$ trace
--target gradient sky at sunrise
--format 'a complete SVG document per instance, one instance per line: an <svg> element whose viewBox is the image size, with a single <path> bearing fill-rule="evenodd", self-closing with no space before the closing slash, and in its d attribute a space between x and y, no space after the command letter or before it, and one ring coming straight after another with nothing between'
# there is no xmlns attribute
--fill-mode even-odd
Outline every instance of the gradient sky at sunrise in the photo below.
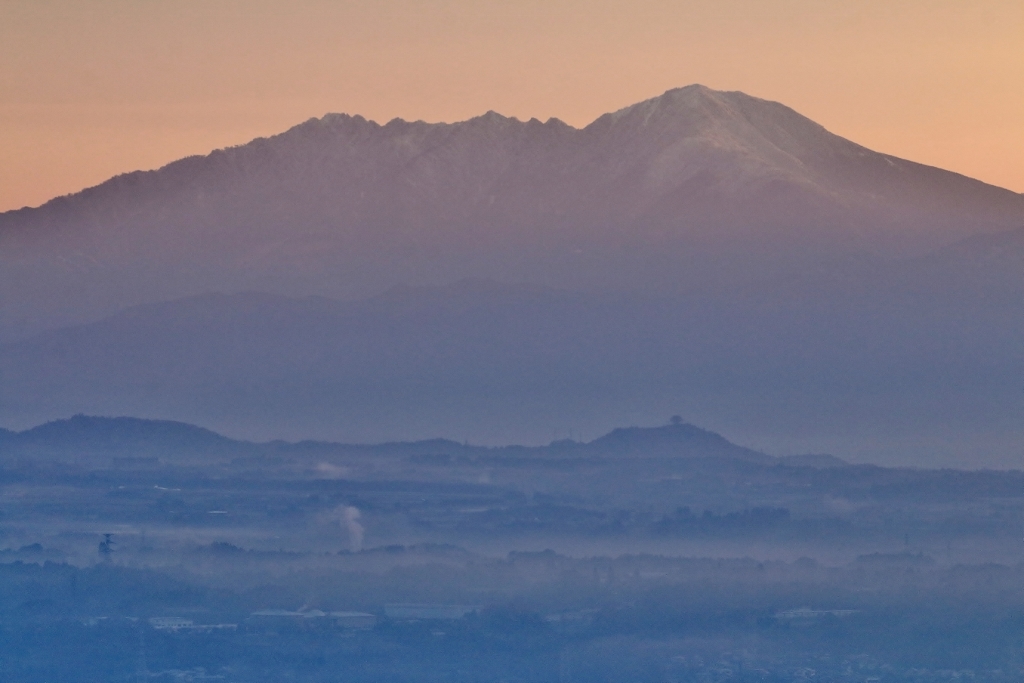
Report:
<svg viewBox="0 0 1024 683"><path fill-rule="evenodd" d="M331 111L361 114L380 121L396 117L434 121L461 120L492 109L522 118L555 116L581 126L603 113L693 82L784 102L835 132L878 150L953 170L1024 192L1024 3L1019 0L419 0L0 0L0 210L36 204L130 170L153 168L183 156L248 141Z"/></svg>

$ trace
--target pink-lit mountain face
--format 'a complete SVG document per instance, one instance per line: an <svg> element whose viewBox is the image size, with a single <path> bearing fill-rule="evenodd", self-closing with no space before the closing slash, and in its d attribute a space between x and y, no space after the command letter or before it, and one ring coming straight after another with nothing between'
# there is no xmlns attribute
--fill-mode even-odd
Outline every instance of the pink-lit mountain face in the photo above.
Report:
<svg viewBox="0 0 1024 683"><path fill-rule="evenodd" d="M833 134L785 106L740 94L690 86L603 116L581 130L555 120L522 122L493 113L452 125L394 120L383 126L357 116L331 115L308 121L280 135L173 163L157 171L132 173L37 208L0 214L0 340L18 338L37 330L98 318L129 306L206 293L254 290L278 294L359 297L400 285L444 284L472 276L590 291L717 292L856 260L919 256L966 237L1024 226L1024 197L956 174L873 152Z"/></svg>

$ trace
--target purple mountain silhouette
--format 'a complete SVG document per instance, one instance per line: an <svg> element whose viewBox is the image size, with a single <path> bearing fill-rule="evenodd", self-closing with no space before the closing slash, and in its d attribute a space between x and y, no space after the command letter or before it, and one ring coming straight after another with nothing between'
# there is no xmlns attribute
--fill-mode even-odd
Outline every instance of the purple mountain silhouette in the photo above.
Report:
<svg viewBox="0 0 1024 683"><path fill-rule="evenodd" d="M346 298L375 294L398 284L431 285L475 277L593 291L712 292L855 257L889 258L923 253L969 236L1024 226L1023 196L955 174L874 152L835 135L783 105L732 92L688 86L601 117L580 130L556 120L522 122L492 112L458 124L394 121L382 125L357 117L333 114L309 121L274 137L176 162L156 171L130 173L39 207L0 214L0 340L63 324L94 319L128 306L214 291L261 291L289 295L315 294Z"/></svg>

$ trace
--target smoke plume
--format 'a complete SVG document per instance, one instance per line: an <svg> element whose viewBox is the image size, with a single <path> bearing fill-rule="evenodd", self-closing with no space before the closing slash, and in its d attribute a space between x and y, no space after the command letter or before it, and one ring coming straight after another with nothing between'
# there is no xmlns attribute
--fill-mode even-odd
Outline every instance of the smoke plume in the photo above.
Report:
<svg viewBox="0 0 1024 683"><path fill-rule="evenodd" d="M357 508L352 506L346 506L341 511L341 524L348 530L350 549L353 552L359 552L362 547L364 532L364 527L359 521L361 514Z"/></svg>

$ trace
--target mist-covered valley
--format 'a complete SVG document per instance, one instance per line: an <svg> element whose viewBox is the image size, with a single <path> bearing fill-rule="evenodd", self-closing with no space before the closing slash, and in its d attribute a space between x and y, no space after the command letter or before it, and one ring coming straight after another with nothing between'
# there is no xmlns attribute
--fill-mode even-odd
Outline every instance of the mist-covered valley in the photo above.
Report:
<svg viewBox="0 0 1024 683"><path fill-rule="evenodd" d="M540 447L484 447L444 440L357 446L325 442L241 442L183 423L80 416L0 436L0 619L4 680L339 680L791 680L812 677L828 680L1017 680L1022 662L1021 576L1024 571L1024 472L900 469L847 463L829 455L771 456L676 419L661 427L619 429L589 442L562 440Z"/></svg>

